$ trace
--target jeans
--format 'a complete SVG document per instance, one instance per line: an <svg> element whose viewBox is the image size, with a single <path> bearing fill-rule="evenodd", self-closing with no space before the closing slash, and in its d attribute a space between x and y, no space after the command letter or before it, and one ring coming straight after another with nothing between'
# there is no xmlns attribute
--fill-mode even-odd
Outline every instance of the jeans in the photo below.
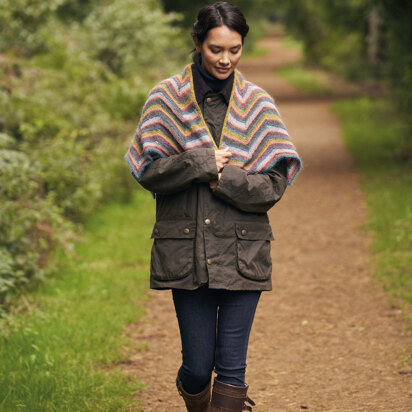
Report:
<svg viewBox="0 0 412 412"><path fill-rule="evenodd" d="M217 375L216 379L221 382L237 386L245 386L246 356L250 332L261 291L237 291L209 289L207 285L195 290L172 289L172 293L181 336L182 350L182 364L179 370L178 375L182 383L184 390L190 394L196 394L200 392L209 384L213 369Z"/></svg>

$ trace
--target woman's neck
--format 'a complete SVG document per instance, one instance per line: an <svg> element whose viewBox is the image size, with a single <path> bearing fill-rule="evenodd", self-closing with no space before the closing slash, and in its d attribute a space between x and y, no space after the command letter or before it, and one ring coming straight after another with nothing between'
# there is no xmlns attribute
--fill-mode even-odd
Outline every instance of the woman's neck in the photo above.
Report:
<svg viewBox="0 0 412 412"><path fill-rule="evenodd" d="M200 55L196 62L197 67L199 71L206 83L214 92L218 92L222 90L226 84L230 76L227 78L222 80L216 78L210 74L202 67L201 57Z"/></svg>

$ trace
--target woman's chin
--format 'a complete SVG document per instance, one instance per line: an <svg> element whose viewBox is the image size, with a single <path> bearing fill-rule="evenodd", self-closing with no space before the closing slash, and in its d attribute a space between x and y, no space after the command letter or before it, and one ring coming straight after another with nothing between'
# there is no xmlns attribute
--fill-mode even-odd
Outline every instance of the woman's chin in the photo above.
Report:
<svg viewBox="0 0 412 412"><path fill-rule="evenodd" d="M220 80L224 80L228 78L232 72L234 70L224 70L224 71L217 69L215 69L213 74L214 76L215 77Z"/></svg>

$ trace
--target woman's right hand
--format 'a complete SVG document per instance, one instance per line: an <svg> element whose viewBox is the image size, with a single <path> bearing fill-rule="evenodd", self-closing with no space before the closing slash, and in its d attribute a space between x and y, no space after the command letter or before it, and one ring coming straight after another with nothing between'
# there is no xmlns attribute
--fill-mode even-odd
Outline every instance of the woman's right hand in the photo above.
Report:
<svg viewBox="0 0 412 412"><path fill-rule="evenodd" d="M220 173L225 165L229 160L232 155L232 153L226 148L222 149L215 150L215 156L217 169L219 173Z"/></svg>

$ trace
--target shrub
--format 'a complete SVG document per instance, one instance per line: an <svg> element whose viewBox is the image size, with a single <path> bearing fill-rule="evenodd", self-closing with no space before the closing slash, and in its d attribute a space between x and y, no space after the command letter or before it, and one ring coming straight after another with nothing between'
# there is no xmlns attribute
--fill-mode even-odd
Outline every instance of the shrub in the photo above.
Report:
<svg viewBox="0 0 412 412"><path fill-rule="evenodd" d="M46 1L40 0L3 0L0 4L0 51L6 50L15 52L22 55L30 55L47 49L47 44L50 34L48 24L55 12L65 0L50 0Z"/></svg>
<svg viewBox="0 0 412 412"><path fill-rule="evenodd" d="M166 14L162 12L159 1L153 0L141 0L137 3L133 0L118 0L114 2L104 2L100 7L96 7L85 20L84 28L88 34L87 38L89 43L88 49L93 51L94 56L105 63L113 72L123 75L131 75L136 72L137 68L146 67L157 72L158 67L170 68L170 65L176 62L176 57L182 54L185 49L180 29L172 24L179 20L179 15L175 13Z"/></svg>
<svg viewBox="0 0 412 412"><path fill-rule="evenodd" d="M74 233L87 216L109 201L130 199L134 183L124 162L123 157L148 90L156 79L166 75L180 57L176 50L181 45L180 30L172 26L178 15L164 15L156 0L143 0L138 3L130 0L106 1L87 0L87 11L80 10L80 0L53 0L49 2L22 0L15 2L7 0L0 5L0 51L6 51L0 57L0 305L7 301L13 292L31 284L36 279L42 279L49 269L46 265L50 251L57 244L70 248ZM115 56L107 61L106 55Z"/></svg>
<svg viewBox="0 0 412 412"><path fill-rule="evenodd" d="M1 132L0 137L0 291L0 301L4 300L9 292L28 283L33 277L41 278L44 272L40 268L50 249L57 243L66 244L71 232L71 225L61 215L59 208L43 195L43 190L39 170L39 164L32 162L28 156L14 148L15 144L12 138Z"/></svg>

